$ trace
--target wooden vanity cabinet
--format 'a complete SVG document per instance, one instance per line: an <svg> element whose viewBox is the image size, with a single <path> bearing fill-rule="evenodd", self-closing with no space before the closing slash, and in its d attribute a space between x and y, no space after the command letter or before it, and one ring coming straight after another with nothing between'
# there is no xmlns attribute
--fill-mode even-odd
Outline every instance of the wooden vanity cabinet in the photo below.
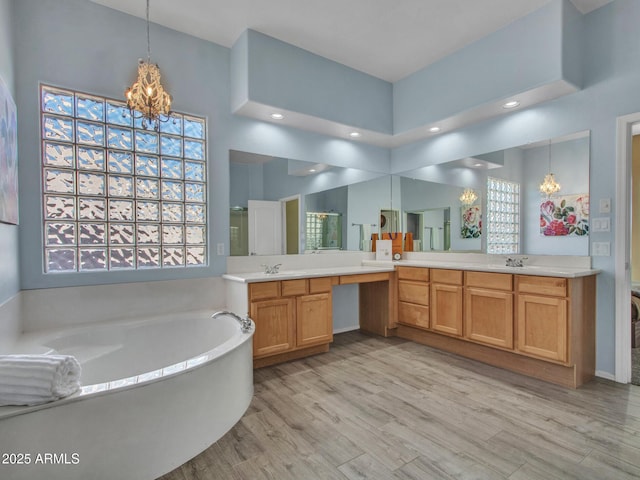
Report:
<svg viewBox="0 0 640 480"><path fill-rule="evenodd" d="M568 362L568 348L569 326L568 322L569 302L567 288L567 279L563 278L516 275L517 318L517 350L522 353L545 359L563 362Z"/></svg>
<svg viewBox="0 0 640 480"><path fill-rule="evenodd" d="M464 335L465 338L475 342L511 350L514 344L513 323L513 275L507 274L469 271L465 271Z"/></svg>
<svg viewBox="0 0 640 480"><path fill-rule="evenodd" d="M328 350L328 346L333 340L331 287L334 283L334 277L315 278L249 283L249 312L256 325L253 341L254 366L259 367Z"/></svg>
<svg viewBox="0 0 640 480"><path fill-rule="evenodd" d="M429 302L429 269L416 267L397 267L398 283L398 313L397 322L403 324L413 326L419 328L428 329L430 325Z"/></svg>
<svg viewBox="0 0 640 480"><path fill-rule="evenodd" d="M428 306L430 317L429 328L413 325L411 316L402 314L403 304L412 305L414 282L409 269L403 273L398 266L398 324L396 334L401 337L502 368L568 387L575 388L591 380L595 374L595 325L596 275L566 278L492 272L467 271L425 268L429 273L430 298Z"/></svg>
<svg viewBox="0 0 640 480"><path fill-rule="evenodd" d="M431 292L430 311L431 315L430 328L436 332L461 337L463 333L463 272L459 270L430 269L431 287Z"/></svg>

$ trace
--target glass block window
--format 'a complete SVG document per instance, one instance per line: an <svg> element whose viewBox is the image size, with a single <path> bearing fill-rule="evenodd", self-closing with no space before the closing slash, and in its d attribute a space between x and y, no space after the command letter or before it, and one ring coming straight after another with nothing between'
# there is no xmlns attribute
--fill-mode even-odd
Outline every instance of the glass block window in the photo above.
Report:
<svg viewBox="0 0 640 480"><path fill-rule="evenodd" d="M306 231L305 250L316 250L322 246L323 222L324 218L321 214L314 212L306 212Z"/></svg>
<svg viewBox="0 0 640 480"><path fill-rule="evenodd" d="M206 184L206 122L204 118L173 112L168 121L160 124L159 131L143 127L140 119L132 118L125 102L43 85L40 91L41 121L44 243L44 264L46 273L200 266L207 263Z"/></svg>
<svg viewBox="0 0 640 480"><path fill-rule="evenodd" d="M500 254L515 254L519 253L520 205L520 184L490 177L487 180L487 253Z"/></svg>

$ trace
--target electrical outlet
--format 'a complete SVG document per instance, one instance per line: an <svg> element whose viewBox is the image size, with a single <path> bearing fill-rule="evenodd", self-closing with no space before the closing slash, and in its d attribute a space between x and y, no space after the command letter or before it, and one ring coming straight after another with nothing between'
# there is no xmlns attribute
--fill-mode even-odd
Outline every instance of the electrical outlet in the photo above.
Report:
<svg viewBox="0 0 640 480"><path fill-rule="evenodd" d="M604 198L599 200L599 213L610 213L611 209L611 199L609 198Z"/></svg>
<svg viewBox="0 0 640 480"><path fill-rule="evenodd" d="M591 255L593 256L610 256L610 242L592 242Z"/></svg>
<svg viewBox="0 0 640 480"><path fill-rule="evenodd" d="M610 217L600 217L598 218L592 218L591 223L591 233L602 232L610 232Z"/></svg>
<svg viewBox="0 0 640 480"><path fill-rule="evenodd" d="M225 252L224 243L218 243L217 246L217 255L221 256L225 254Z"/></svg>

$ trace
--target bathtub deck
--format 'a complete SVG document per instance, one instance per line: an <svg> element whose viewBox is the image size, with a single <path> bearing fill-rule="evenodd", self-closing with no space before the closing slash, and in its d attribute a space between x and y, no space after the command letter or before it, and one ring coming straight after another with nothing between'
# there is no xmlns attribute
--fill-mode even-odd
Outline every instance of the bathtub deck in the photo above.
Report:
<svg viewBox="0 0 640 480"><path fill-rule="evenodd" d="M566 389L396 338L369 337L357 332L336 335L330 352L255 371L255 400L241 421L218 442L186 464L161 478L165 480L229 479L388 479L447 478L530 479L599 478L640 479L640 388L597 379L577 390Z"/></svg>

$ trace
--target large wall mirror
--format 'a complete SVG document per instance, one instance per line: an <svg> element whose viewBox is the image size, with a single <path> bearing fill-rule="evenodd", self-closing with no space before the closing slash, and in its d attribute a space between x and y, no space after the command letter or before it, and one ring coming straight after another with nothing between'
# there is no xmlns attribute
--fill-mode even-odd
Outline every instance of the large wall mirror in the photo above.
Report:
<svg viewBox="0 0 640 480"><path fill-rule="evenodd" d="M554 255L588 255L589 174L590 136L585 132L420 168L392 175L235 151L230 151L230 231L231 255L254 255L311 253L326 250L371 250L371 234L397 230L412 234L414 251L490 252L502 253L496 242L506 240L499 230L508 223L515 225L518 253ZM561 186L560 191L548 197L540 193L539 186L550 171ZM497 231L487 233L487 224L492 218ZM489 192L486 188L491 177L495 189ZM512 185L517 185L517 192L507 191ZM509 209L517 203L517 213Z"/></svg>
<svg viewBox="0 0 640 480"><path fill-rule="evenodd" d="M588 255L590 136L588 130L571 135L529 144L400 173L401 206L404 232L413 232L415 250L426 251L435 250L500 253L500 230L513 222L518 253L553 255ZM560 190L549 197L540 193L540 185L548 173L553 173ZM489 178L495 179L496 191L488 191ZM487 223L494 219L494 233L488 232ZM487 245L494 240L493 252ZM464 197L465 191L472 196ZM518 191L507 191L512 188Z"/></svg>
<svg viewBox="0 0 640 480"><path fill-rule="evenodd" d="M390 175L382 173L268 156L230 150L230 255L263 255L308 253L339 250L367 250L370 246L371 233L377 232L379 211L390 206Z"/></svg>

